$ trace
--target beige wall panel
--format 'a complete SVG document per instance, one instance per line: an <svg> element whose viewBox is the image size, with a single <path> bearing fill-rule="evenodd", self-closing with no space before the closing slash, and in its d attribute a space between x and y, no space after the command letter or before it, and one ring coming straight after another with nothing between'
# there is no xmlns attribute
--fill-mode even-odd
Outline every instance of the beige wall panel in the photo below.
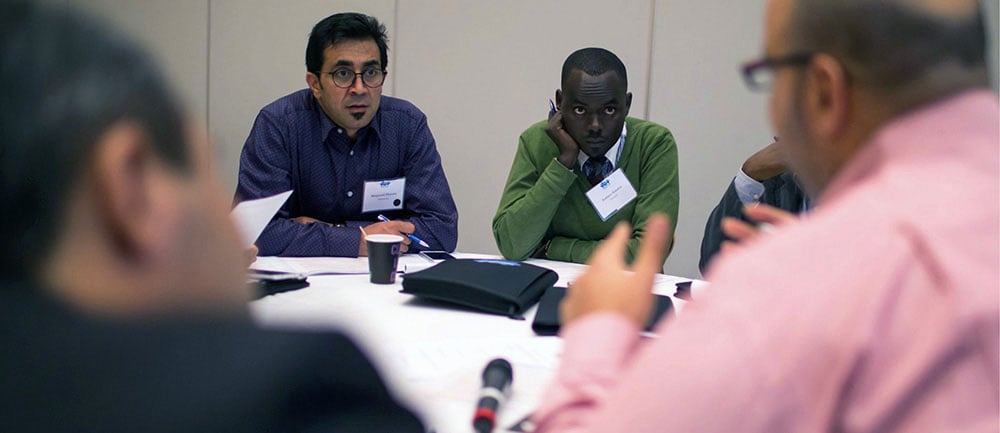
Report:
<svg viewBox="0 0 1000 433"><path fill-rule="evenodd" d="M235 190L240 152L258 112L265 105L280 97L306 87L304 58L309 32L318 21L334 13L355 11L373 15L386 25L391 39L395 33L393 0L348 0L320 1L316 0L288 2L264 0L213 0L211 4L209 46L210 53L209 114L210 129L215 139L216 154L226 187L231 191ZM390 39L389 64L393 64L394 46ZM385 85L387 93L393 86L391 74Z"/></svg>
<svg viewBox="0 0 1000 433"><path fill-rule="evenodd" d="M630 90L634 95L632 115L644 117L649 48L650 1L606 2L591 0L567 1L441 1L399 2L396 47L396 65L389 67L396 80L396 94L414 103L427 114L460 214L458 250L491 253L498 252L492 236L491 224L516 147L518 135L531 124L546 118L549 100L559 86L562 61L575 49L588 46L602 46L620 55L628 70Z"/></svg>
<svg viewBox="0 0 1000 433"><path fill-rule="evenodd" d="M206 118L207 108L208 56L208 0L152 0L138 1L116 0L76 0L69 2L107 20L135 37L151 50L165 70L166 76L182 98L192 114L204 122Z"/></svg>
<svg viewBox="0 0 1000 433"><path fill-rule="evenodd" d="M667 273L692 277L700 275L697 266L705 221L746 157L771 142L772 133L767 121L767 94L750 92L743 84L739 71L742 62L759 56L762 51L764 0L752 0L721 2L693 2L685 0L658 0L655 5L650 118L666 125L674 132L679 148L681 187L681 203L677 229L677 243L665 266Z"/></svg>

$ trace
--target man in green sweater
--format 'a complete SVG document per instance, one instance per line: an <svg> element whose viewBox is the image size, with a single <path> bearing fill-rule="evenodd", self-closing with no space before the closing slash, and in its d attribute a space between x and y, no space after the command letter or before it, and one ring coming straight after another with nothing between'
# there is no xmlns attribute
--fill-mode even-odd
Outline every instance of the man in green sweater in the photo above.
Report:
<svg viewBox="0 0 1000 433"><path fill-rule="evenodd" d="M572 53L563 64L561 87L555 94L557 109L553 107L548 120L532 125L520 136L518 147L493 224L493 232L501 254L510 259L542 258L582 263L586 261L600 241L621 221L629 222L634 229L627 250L627 260L631 262L638 247L647 218L656 211L668 215L675 226L679 199L679 187L676 146L671 131L652 122L627 117L633 96L627 92L627 77L624 65L615 54L600 48L585 48ZM588 190L601 188L604 179L620 181L615 172L620 169L637 195L605 219L587 197ZM672 246L670 242L663 253L664 261Z"/></svg>

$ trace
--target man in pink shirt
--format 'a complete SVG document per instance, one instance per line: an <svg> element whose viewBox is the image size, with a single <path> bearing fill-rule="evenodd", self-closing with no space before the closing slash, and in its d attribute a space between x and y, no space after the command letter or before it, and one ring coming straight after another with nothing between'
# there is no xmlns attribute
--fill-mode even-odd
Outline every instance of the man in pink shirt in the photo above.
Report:
<svg viewBox="0 0 1000 433"><path fill-rule="evenodd" d="M987 84L982 17L975 0L772 0L767 7L765 58L744 68L749 85L771 88L770 116L789 164L817 205L809 216L722 254L707 274L713 286L674 320L661 324L656 340L640 341L638 331L650 309L650 288L668 232L663 218L650 219L636 265L627 269L622 258L629 230L619 226L591 258L591 269L573 284L562 306L565 346L560 369L535 417L540 431L647 432L960 432L1000 431L1000 143L1000 108Z"/></svg>

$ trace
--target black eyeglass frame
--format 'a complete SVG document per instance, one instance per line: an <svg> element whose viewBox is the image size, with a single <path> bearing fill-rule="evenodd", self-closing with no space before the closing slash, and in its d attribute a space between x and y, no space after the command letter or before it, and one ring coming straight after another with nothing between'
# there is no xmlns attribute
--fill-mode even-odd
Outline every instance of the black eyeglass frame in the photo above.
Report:
<svg viewBox="0 0 1000 433"><path fill-rule="evenodd" d="M816 54L815 52L801 52L779 57L766 57L758 60L745 63L741 68L742 76L747 87L752 90L757 91L770 90L771 83L763 83L757 79L758 71L767 70L773 71L775 69L781 67L799 67L808 65Z"/></svg>
<svg viewBox="0 0 1000 433"><path fill-rule="evenodd" d="M379 88L383 85L388 74L387 70L373 66L364 69L360 72L356 72L350 68L345 67L337 68L332 71L322 72L325 75L330 75L335 86L339 88L349 88L353 86L356 81L360 78L363 85L367 88ZM338 84L334 74L339 71L349 71L353 76L346 85L342 85ZM380 72L381 80L376 84L368 83L365 79L365 73L374 70Z"/></svg>

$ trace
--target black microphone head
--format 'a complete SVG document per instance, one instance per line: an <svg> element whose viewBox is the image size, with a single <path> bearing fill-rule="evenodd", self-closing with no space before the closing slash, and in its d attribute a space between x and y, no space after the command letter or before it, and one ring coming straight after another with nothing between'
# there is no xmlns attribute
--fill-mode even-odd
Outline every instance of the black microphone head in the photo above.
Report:
<svg viewBox="0 0 1000 433"><path fill-rule="evenodd" d="M483 372L483 384L509 383L512 382L512 366L506 359L500 358L496 358L489 362Z"/></svg>
<svg viewBox="0 0 1000 433"><path fill-rule="evenodd" d="M491 420L484 418L478 418L473 421L473 427L476 433L491 433L493 428L493 423Z"/></svg>

